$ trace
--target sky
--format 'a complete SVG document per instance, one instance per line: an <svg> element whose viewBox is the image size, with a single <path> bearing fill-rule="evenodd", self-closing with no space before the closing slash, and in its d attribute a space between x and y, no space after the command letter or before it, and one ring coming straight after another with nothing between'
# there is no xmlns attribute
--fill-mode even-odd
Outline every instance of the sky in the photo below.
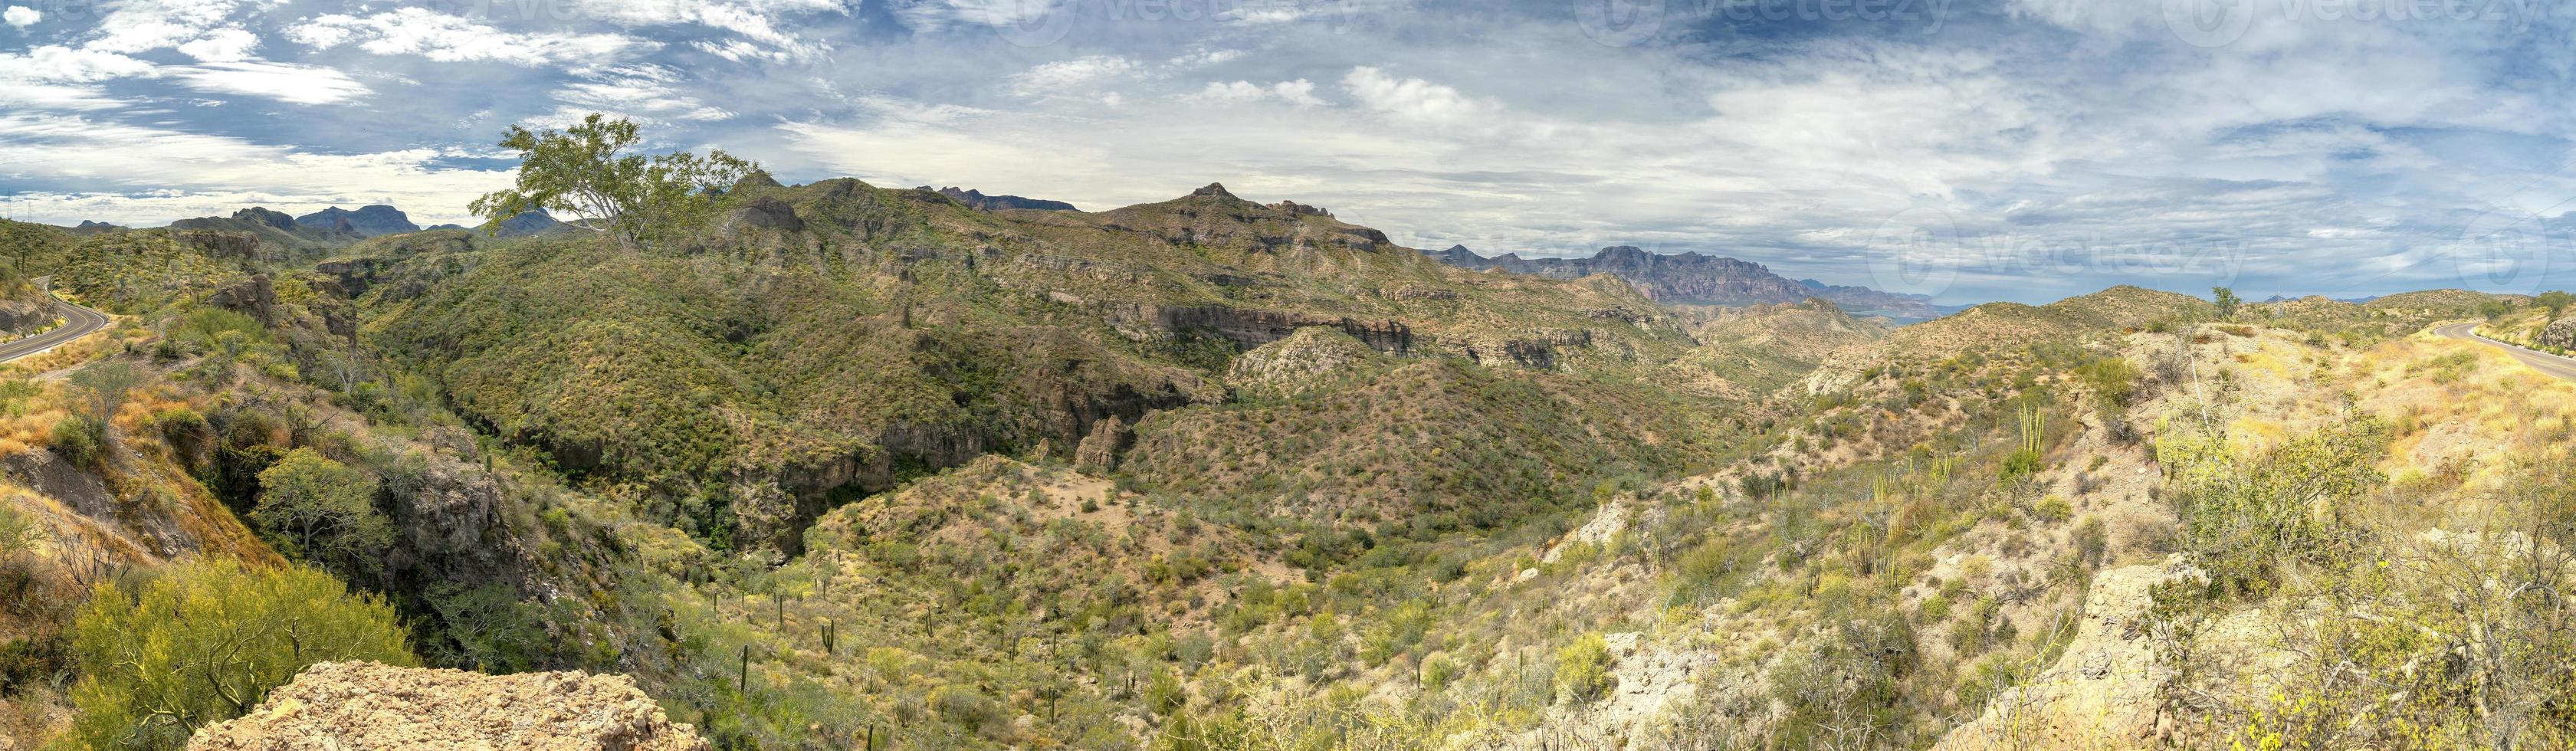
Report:
<svg viewBox="0 0 2576 751"><path fill-rule="evenodd" d="M420 223L465 222L472 197L507 185L514 160L494 145L507 125L560 126L597 111L644 123L652 150L720 148L758 161L791 184L848 175L882 186L950 185L1105 208L1172 198L1214 181L1249 199L1320 204L1409 246L1567 257L1612 244L1743 257L1789 276L1931 295L1944 302L2045 301L2124 283L2196 293L2362 296L2450 286L2512 293L2576 287L2576 96L2576 10L2540 0L448 0L391 3L272 0L0 0L0 216L68 225L91 219L144 227L258 204L299 214L333 205L396 204Z"/></svg>

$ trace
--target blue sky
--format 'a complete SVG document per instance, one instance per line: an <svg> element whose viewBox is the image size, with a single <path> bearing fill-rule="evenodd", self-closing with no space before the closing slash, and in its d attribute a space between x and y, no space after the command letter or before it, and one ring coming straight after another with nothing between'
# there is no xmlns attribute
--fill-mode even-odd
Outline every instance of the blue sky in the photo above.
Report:
<svg viewBox="0 0 2576 751"><path fill-rule="evenodd" d="M1319 204L1416 247L1574 256L1611 243L1746 257L1793 276L1935 294L1946 301L2044 301L2124 282L2199 293L2223 283L2249 294L2365 295L2443 286L2521 292L2576 286L2576 246L2561 215L2576 206L2570 10L2537 0L1554 0L446 0L399 3L322 3L281 0L0 0L0 215L39 221L155 224L257 204L302 213L333 205L393 202L424 223L460 221L471 197L505 184L510 163L491 145L508 123L559 124L596 110L644 120L657 149L718 147L760 160L791 183L848 175L886 186L947 185L1071 201L1089 210L1169 198L1220 180L1245 197Z"/></svg>

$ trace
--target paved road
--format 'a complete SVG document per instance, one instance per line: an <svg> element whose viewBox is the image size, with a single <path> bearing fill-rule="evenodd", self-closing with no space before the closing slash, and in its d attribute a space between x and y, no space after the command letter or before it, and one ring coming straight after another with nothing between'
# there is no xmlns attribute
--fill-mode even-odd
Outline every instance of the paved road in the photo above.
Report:
<svg viewBox="0 0 2576 751"><path fill-rule="evenodd" d="M64 324L40 335L0 346L0 362L6 362L41 353L104 328L111 320L102 313L56 298L54 303L64 318ZM39 286L49 289L50 277L40 277L35 281Z"/></svg>
<svg viewBox="0 0 2576 751"><path fill-rule="evenodd" d="M2483 337L2475 333L2476 322L2449 324L2435 328L2433 333L2450 338L2480 342L2501 348L2525 365L2545 374L2565 380L2576 381L2576 359L2537 351Z"/></svg>

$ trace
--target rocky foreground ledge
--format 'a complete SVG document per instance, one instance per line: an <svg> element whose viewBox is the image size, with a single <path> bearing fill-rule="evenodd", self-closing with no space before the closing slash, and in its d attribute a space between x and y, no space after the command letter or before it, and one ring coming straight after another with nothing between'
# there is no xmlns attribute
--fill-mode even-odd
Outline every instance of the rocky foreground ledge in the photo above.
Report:
<svg viewBox="0 0 2576 751"><path fill-rule="evenodd" d="M443 669L412 669L363 662L313 664L288 685L273 692L249 715L200 731L188 744L189 751L459 748L486 749L600 749L662 751L709 749L691 725L670 722L660 708L625 676L559 672L497 676Z"/></svg>

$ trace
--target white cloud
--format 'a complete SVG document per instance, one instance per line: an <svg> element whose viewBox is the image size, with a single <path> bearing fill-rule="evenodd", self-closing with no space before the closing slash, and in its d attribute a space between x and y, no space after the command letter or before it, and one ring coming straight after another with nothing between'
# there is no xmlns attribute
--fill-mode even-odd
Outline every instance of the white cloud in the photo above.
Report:
<svg viewBox="0 0 2576 751"><path fill-rule="evenodd" d="M213 33L232 28L230 24L235 11L254 5L250 0L127 0L107 7L113 8L99 18L86 45L91 50L129 54L172 48L206 38Z"/></svg>
<svg viewBox="0 0 2576 751"><path fill-rule="evenodd" d="M1009 80L1011 91L1018 96L1032 98L1083 94L1093 91L1101 85L1134 75L1142 66L1134 60L1117 56L1095 55L1045 63L1014 75Z"/></svg>
<svg viewBox="0 0 2576 751"><path fill-rule="evenodd" d="M34 25L42 20L42 13L34 8L13 5L8 7L4 10L0 10L0 21L14 27L24 28Z"/></svg>
<svg viewBox="0 0 2576 751"><path fill-rule="evenodd" d="M0 80L10 80L67 83L85 83L149 74L154 66L147 62L120 54L50 45L34 47L24 54L0 52Z"/></svg>
<svg viewBox="0 0 2576 751"><path fill-rule="evenodd" d="M682 75L674 69L651 65L632 65L593 70L576 71L589 80L567 84L554 93L563 106L547 119L570 124L593 111L644 122L685 121L719 121L732 117L734 113L706 104L693 96L681 93Z"/></svg>
<svg viewBox="0 0 2576 751"><path fill-rule="evenodd" d="M1325 103L1313 95L1315 84L1305 79L1299 79L1294 81L1280 82L1273 85L1270 91L1284 101L1300 106L1319 106Z"/></svg>
<svg viewBox="0 0 2576 751"><path fill-rule="evenodd" d="M259 96L295 104L330 104L354 99L371 93L369 88L336 69L314 66L254 61L241 61L170 67L161 71L183 85L201 91Z"/></svg>
<svg viewBox="0 0 2576 751"><path fill-rule="evenodd" d="M252 54L261 44L257 36L240 29L228 28L215 30L196 40L178 45L179 51L203 62L236 62L252 59Z"/></svg>
<svg viewBox="0 0 2576 751"><path fill-rule="evenodd" d="M1343 79L1344 88L1362 105L1396 120L1424 124L1456 124L1482 119L1495 111L1495 105L1471 99L1453 87L1434 83L1418 78L1396 78L1374 67L1363 66L1352 69Z"/></svg>
<svg viewBox="0 0 2576 751"><path fill-rule="evenodd" d="M698 47L732 60L758 59L776 62L796 62L816 60L833 49L829 44L807 39L786 29L792 18L827 13L846 14L848 9L840 0L693 0L689 2L635 2L631 0L577 0L579 15L629 27L694 24L730 32L743 38Z"/></svg>
<svg viewBox="0 0 2576 751"><path fill-rule="evenodd" d="M1324 102L1312 94L1316 85L1304 78L1293 81L1279 82L1266 87L1246 81L1212 82L1190 97L1200 101L1245 103L1275 100L1303 107L1322 106Z"/></svg>
<svg viewBox="0 0 2576 751"><path fill-rule="evenodd" d="M380 55L416 55L441 62L500 61L526 65L603 61L632 52L659 48L658 43L617 34L592 34L557 32L533 33L509 32L457 16L438 13L424 8L408 7L362 17L343 14L318 15L285 30L288 39L320 50L355 42L361 50Z"/></svg>
<svg viewBox="0 0 2576 751"><path fill-rule="evenodd" d="M465 220L463 207L476 196L508 185L511 172L436 168L432 162L446 153L435 149L410 149L376 153L322 154L228 137L122 124L76 116L12 112L0 114L0 178L75 180L89 187L77 192L27 192L16 196L13 212L68 223L90 218L148 226L187 216L224 215L247 205L263 205L289 211L314 211L328 205L383 201L400 206L423 224Z"/></svg>

